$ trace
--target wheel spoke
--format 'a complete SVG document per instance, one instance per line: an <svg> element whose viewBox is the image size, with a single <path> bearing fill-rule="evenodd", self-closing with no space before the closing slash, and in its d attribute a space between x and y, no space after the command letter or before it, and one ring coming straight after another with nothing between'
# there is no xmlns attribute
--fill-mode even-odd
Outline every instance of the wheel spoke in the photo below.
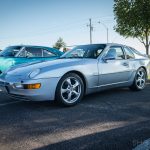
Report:
<svg viewBox="0 0 150 150"><path fill-rule="evenodd" d="M74 90L73 93L74 94L76 95L76 98L80 93Z"/></svg>
<svg viewBox="0 0 150 150"><path fill-rule="evenodd" d="M142 82L145 83L145 79L141 79Z"/></svg>
<svg viewBox="0 0 150 150"><path fill-rule="evenodd" d="M141 79L139 77L136 81L137 83L140 82Z"/></svg>
<svg viewBox="0 0 150 150"><path fill-rule="evenodd" d="M71 91L70 93L69 91L67 100L70 101L71 101L72 93Z"/></svg>
<svg viewBox="0 0 150 150"><path fill-rule="evenodd" d="M144 76L144 73L142 71L141 73L141 78L145 77Z"/></svg>
<svg viewBox="0 0 150 150"><path fill-rule="evenodd" d="M67 85L73 85L71 83L71 79L70 78L65 81L69 84Z"/></svg>
<svg viewBox="0 0 150 150"><path fill-rule="evenodd" d="M141 88L142 84L142 80L140 79L139 83L141 84L139 85Z"/></svg>
<svg viewBox="0 0 150 150"><path fill-rule="evenodd" d="M73 86L74 89L80 85L78 81L75 81L75 84Z"/></svg>
<svg viewBox="0 0 150 150"><path fill-rule="evenodd" d="M68 92L70 90L66 88L67 89L63 89L63 87L61 90L62 94Z"/></svg>
<svg viewBox="0 0 150 150"><path fill-rule="evenodd" d="M144 78L144 72L139 72L137 73L138 77L143 78Z"/></svg>
<svg viewBox="0 0 150 150"><path fill-rule="evenodd" d="M140 78L141 75L139 71L137 74Z"/></svg>

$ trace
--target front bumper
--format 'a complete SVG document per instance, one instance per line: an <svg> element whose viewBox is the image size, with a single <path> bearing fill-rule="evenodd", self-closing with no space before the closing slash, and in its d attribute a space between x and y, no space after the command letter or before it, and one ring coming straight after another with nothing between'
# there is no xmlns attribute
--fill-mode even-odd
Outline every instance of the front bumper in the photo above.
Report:
<svg viewBox="0 0 150 150"><path fill-rule="evenodd" d="M0 79L0 88L1 92L5 93L6 94L12 98L19 99L17 100L30 101L41 101L54 100L55 98L55 93L57 85L59 81L59 78L48 78L50 79L45 79L31 80L27 80L22 83L25 84L30 84L41 83L41 87L38 89L18 89L13 87L14 82L15 83L19 83L17 82L19 81L15 82L16 81L12 82L13 81L10 82Z"/></svg>

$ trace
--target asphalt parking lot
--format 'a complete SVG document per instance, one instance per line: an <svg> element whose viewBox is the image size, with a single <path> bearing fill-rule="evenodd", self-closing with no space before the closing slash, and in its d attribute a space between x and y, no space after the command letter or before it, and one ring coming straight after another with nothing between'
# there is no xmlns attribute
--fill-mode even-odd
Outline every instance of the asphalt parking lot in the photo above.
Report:
<svg viewBox="0 0 150 150"><path fill-rule="evenodd" d="M1 93L0 94L0 150L25 150L29 149L38 150L43 150L48 149L53 150L83 150L87 149L100 150L114 150L125 150L132 149L142 142L150 137L150 85L147 85L146 89L141 92L132 92L128 89L119 89L111 90L86 96L82 102L74 107L70 107L68 108L59 106L53 102L24 102L10 99Z"/></svg>

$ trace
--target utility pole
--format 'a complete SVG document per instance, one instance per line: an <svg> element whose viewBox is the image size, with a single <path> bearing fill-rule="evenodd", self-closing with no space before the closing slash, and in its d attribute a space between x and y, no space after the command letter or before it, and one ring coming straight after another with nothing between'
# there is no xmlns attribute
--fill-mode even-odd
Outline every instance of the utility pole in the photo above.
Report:
<svg viewBox="0 0 150 150"><path fill-rule="evenodd" d="M105 25L107 24L105 24L100 21L98 23L103 25L106 29L107 33L107 44L109 41L109 30L107 26Z"/></svg>
<svg viewBox="0 0 150 150"><path fill-rule="evenodd" d="M92 19L90 17L89 22L90 23L86 26L89 27L90 31L90 44L92 44L92 36L93 28L92 23Z"/></svg>

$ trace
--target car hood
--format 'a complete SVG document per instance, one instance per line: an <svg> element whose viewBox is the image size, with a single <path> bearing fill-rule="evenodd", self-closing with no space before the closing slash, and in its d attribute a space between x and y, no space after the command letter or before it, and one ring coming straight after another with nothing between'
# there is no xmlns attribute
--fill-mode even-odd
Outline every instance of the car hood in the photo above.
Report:
<svg viewBox="0 0 150 150"><path fill-rule="evenodd" d="M11 68L15 69L15 68L19 67L23 67L24 65L25 63L26 65L24 66L33 64L44 61L46 60L41 59L35 59L21 58L16 58L18 57L14 58L4 57L0 57L0 72L4 72L10 69ZM49 61L57 59L57 57L53 57L48 59Z"/></svg>
<svg viewBox="0 0 150 150"><path fill-rule="evenodd" d="M8 58L0 57L0 71L2 71L2 72L8 69L15 64L15 59L13 58Z"/></svg>
<svg viewBox="0 0 150 150"><path fill-rule="evenodd" d="M20 65L21 64L30 62L30 60L25 58L13 58L9 57L11 58L7 57L0 57L0 71L3 72L4 72L12 67L16 65ZM33 61L36 62L41 62L39 60L35 60L37 61Z"/></svg>
<svg viewBox="0 0 150 150"><path fill-rule="evenodd" d="M53 70L61 67L65 67L73 65L80 65L84 63L85 61L85 59L55 59L57 60L50 61L36 62L20 65L12 68L6 72L7 75L11 75L11 76L15 75L16 76L20 76L24 74L24 75L27 74L28 74L33 71L37 69L40 69L44 71L46 68L46 71L48 67L50 69L48 70Z"/></svg>

